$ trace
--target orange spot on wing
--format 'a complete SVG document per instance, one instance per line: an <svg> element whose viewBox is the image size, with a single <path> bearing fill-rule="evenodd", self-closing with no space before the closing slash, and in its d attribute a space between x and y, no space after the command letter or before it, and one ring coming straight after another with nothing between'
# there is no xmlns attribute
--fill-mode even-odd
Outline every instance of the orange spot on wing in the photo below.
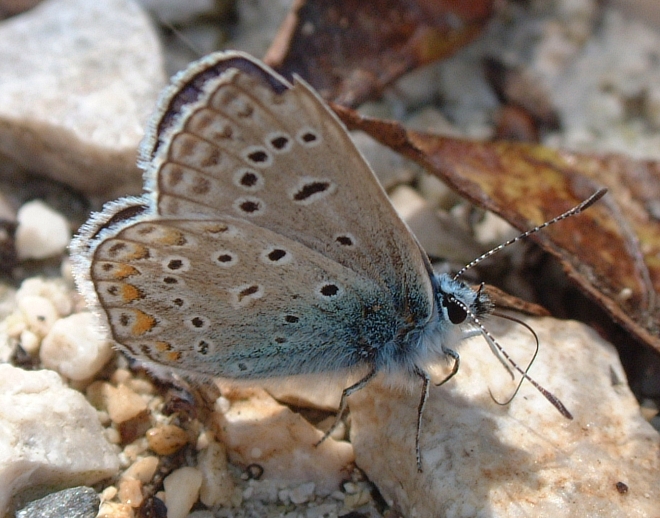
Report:
<svg viewBox="0 0 660 518"><path fill-rule="evenodd" d="M170 362L174 363L179 361L181 357L181 353L176 351L171 351L166 355L166 359Z"/></svg>
<svg viewBox="0 0 660 518"><path fill-rule="evenodd" d="M180 245L186 242L182 232L175 229L169 228L160 235L158 239L158 243L165 245Z"/></svg>
<svg viewBox="0 0 660 518"><path fill-rule="evenodd" d="M134 323L131 330L132 334L137 336L141 336L151 330L156 326L156 319L150 315L147 314L141 311L136 311Z"/></svg>
<svg viewBox="0 0 660 518"><path fill-rule="evenodd" d="M127 253L121 258L126 261L138 260L143 259L149 256L149 251L147 247L138 244L133 244L133 250L129 253Z"/></svg>
<svg viewBox="0 0 660 518"><path fill-rule="evenodd" d="M122 298L124 302L128 303L142 298L143 296L138 288L130 284L122 284Z"/></svg>
<svg viewBox="0 0 660 518"><path fill-rule="evenodd" d="M126 278L141 273L137 269L132 266L125 264L117 264L114 268L112 274L112 278L118 280L122 280Z"/></svg>
<svg viewBox="0 0 660 518"><path fill-rule="evenodd" d="M166 342L160 341L159 341L155 343L155 347L158 352L162 353L170 351L172 348L170 344Z"/></svg>

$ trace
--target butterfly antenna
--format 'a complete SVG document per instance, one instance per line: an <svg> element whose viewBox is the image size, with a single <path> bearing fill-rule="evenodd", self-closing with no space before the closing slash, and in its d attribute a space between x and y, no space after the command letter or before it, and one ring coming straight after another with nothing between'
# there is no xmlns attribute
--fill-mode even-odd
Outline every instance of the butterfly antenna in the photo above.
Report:
<svg viewBox="0 0 660 518"><path fill-rule="evenodd" d="M519 372L524 380L528 381L566 418L572 420L573 416L561 401L557 397L542 386L527 374L527 370L531 367L531 364L524 370L511 358L488 330L484 326L477 316L469 308L469 307L456 298L452 297L452 301L464 309L491 347L497 350L498 354L505 358L515 370ZM532 361L536 358L536 352Z"/></svg>
<svg viewBox="0 0 660 518"><path fill-rule="evenodd" d="M160 16L156 15L157 21L164 27L168 30L180 40L187 49L191 52L195 59L199 59L205 55L204 51L196 45L193 42L190 38L186 37L184 33L180 30L171 22Z"/></svg>
<svg viewBox="0 0 660 518"><path fill-rule="evenodd" d="M514 317L498 312L493 312L492 315L498 317L517 323L528 329L535 339L535 351L528 365L524 371L527 375L538 354L540 348L540 344L538 336L532 327L523 321ZM521 377L513 394L506 400L502 402L498 401L494 396L489 387L489 392L494 402L499 405L504 406L508 405L517 395L525 379L524 377ZM499 353L495 345L489 343L492 349ZM489 341L487 337L484 338Z"/></svg>
<svg viewBox="0 0 660 518"><path fill-rule="evenodd" d="M457 272L453 279L458 279L468 270L487 258L500 251L506 247L543 229L567 218L578 214L587 209L606 194L607 189L603 188L598 190L588 198L576 206L562 214L507 241L497 246L473 260Z"/></svg>

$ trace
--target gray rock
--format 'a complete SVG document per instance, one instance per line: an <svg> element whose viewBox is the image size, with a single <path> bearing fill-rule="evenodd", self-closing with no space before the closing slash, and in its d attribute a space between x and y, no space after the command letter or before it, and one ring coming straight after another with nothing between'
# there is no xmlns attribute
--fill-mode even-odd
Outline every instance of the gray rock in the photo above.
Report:
<svg viewBox="0 0 660 518"><path fill-rule="evenodd" d="M95 518L98 512L100 502L100 498L92 488L81 486L60 491L49 495L43 498L31 502L16 513L16 518Z"/></svg>

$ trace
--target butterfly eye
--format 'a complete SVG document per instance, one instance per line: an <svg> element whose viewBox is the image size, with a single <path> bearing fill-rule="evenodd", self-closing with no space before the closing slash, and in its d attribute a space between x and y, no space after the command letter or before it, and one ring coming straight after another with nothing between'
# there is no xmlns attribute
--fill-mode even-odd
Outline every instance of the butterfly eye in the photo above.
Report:
<svg viewBox="0 0 660 518"><path fill-rule="evenodd" d="M465 321L467 317L467 313L463 306L458 303L454 297L444 297L443 301L443 305L447 308L447 314L450 321L454 324L459 324Z"/></svg>

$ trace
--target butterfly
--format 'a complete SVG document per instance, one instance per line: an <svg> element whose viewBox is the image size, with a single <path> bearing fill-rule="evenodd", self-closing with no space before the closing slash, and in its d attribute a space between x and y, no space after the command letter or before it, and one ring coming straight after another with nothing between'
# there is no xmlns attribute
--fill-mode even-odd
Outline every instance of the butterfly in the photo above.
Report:
<svg viewBox="0 0 660 518"><path fill-rule="evenodd" d="M490 312L492 304L482 289L474 290L456 277L435 273L425 252L398 214L341 122L312 88L297 76L290 82L259 61L241 52L210 54L176 76L164 92L140 150L140 162L145 171L145 195L109 203L83 226L71 246L77 283L90 305L96 308L118 349L158 371L171 370L193 379L217 377L251 381L305 374L346 372L359 375L358 381L343 390L338 417L345 411L347 398L379 374L401 373L421 384L416 437L416 461L421 472L420 431L431 379L426 366L443 356L455 360L451 376L458 371L459 357L454 348L464 338L484 329L479 320ZM596 195L569 212L576 213L595 201Z"/></svg>

